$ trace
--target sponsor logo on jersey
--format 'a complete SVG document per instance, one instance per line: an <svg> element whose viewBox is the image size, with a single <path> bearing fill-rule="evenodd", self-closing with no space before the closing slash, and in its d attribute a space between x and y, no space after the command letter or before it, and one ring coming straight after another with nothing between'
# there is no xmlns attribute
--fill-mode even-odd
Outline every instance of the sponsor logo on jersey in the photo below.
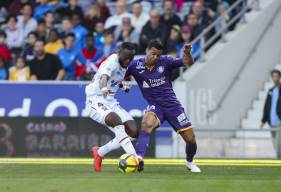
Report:
<svg viewBox="0 0 281 192"><path fill-rule="evenodd" d="M143 81L143 88L150 88L150 87L146 81Z"/></svg>
<svg viewBox="0 0 281 192"><path fill-rule="evenodd" d="M162 85L165 84L165 77L160 77L162 78L154 79L149 79L150 86L153 87L157 87Z"/></svg>
<svg viewBox="0 0 281 192"><path fill-rule="evenodd" d="M136 69L145 69L144 63L142 61L138 60L136 65Z"/></svg>

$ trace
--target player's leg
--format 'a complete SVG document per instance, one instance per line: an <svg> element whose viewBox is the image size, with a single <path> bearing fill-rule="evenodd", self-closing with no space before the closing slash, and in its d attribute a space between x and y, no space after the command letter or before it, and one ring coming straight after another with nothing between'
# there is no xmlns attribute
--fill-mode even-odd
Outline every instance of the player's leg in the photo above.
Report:
<svg viewBox="0 0 281 192"><path fill-rule="evenodd" d="M113 128L115 135L116 139L127 154L136 155L135 149L134 148L128 135L125 130L125 126L124 126L122 121L120 117L114 112L110 112L105 118L105 124Z"/></svg>
<svg viewBox="0 0 281 192"><path fill-rule="evenodd" d="M138 134L137 129L136 123L135 122L129 113L119 106L119 105L112 108L112 109L121 119L121 120L123 123L124 124L126 133L132 138L129 139L136 138ZM99 155L103 157L108 153L121 147L121 146L116 137L114 139L110 141L106 144L100 147L98 150ZM110 127L110 131L111 129L114 133L114 129Z"/></svg>
<svg viewBox="0 0 281 192"><path fill-rule="evenodd" d="M115 149L120 147L120 144L124 150L129 154L133 154L136 155L135 149L134 148L126 132L125 131L124 126L122 122L120 117L114 112L112 110L105 100L101 99L96 99L96 102L92 103L88 103L87 108L88 108L89 116L94 120L100 123L109 127L112 127L115 134L115 138L111 141L107 143L105 149L107 148L107 151L105 150L101 150L100 151L98 147L93 147L92 152L93 150L94 164L95 169L97 172L101 171L101 166L102 160L104 156L107 152Z"/></svg>
<svg viewBox="0 0 281 192"><path fill-rule="evenodd" d="M195 136L191 122L190 122L185 113L183 108L181 106L170 111L165 111L165 116L167 120L171 125L177 133L179 133L184 140L186 144L186 158L187 164L188 169L192 171L193 172L200 172L200 169L194 164L193 159L195 155L197 150L197 146Z"/></svg>
<svg viewBox="0 0 281 192"><path fill-rule="evenodd" d="M159 127L163 118L163 115L160 109L155 107L153 104L152 106L148 106L147 111L144 116L142 121L141 128L140 133L139 131L138 139L136 145L136 150L139 160L139 166L138 171L142 171L144 168L144 164L143 160L146 150L149 145L150 134L155 128Z"/></svg>
<svg viewBox="0 0 281 192"><path fill-rule="evenodd" d="M146 112L143 118L141 126L141 130L140 130L138 139L136 145L136 149L137 155L141 157L142 158L144 157L146 150L146 149L149 145L149 140L150 134L155 128L159 127L160 123L158 118L155 113L151 112Z"/></svg>
<svg viewBox="0 0 281 192"><path fill-rule="evenodd" d="M193 159L196 153L197 149L197 145L194 132L192 128L190 129L189 129L182 131L179 133L184 140L186 144L186 150L185 148L187 164L186 165L190 171L195 172L201 172L200 167L199 169L193 161Z"/></svg>

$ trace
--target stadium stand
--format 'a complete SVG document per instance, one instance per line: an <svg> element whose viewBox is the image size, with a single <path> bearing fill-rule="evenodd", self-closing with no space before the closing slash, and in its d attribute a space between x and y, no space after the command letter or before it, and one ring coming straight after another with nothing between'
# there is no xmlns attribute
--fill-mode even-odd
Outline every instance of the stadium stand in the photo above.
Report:
<svg viewBox="0 0 281 192"><path fill-rule="evenodd" d="M27 68L35 54L33 48L34 42L38 39L44 40L46 53L55 54L61 53L65 48L65 39L70 32L76 36L72 53L72 59L71 66L74 70L74 76L70 78L66 76L64 79L78 80L89 79L89 78L81 78L81 66L86 65L85 69L96 68L99 66L100 62L113 52L118 44L118 42L129 41L136 43L139 48L139 54L144 54L146 43L151 39L159 38L165 44L166 52L175 56L179 56L183 43L189 43L194 39L213 21L225 12L235 1L231 0L217 1L185 0L187 1L170 0L132 1L120 0L115 1L103 0L94 1L90 0L83 1L79 0L58 1L60 0L12 0L14 1L3 0L0 6L0 55L5 63L5 72L12 68L17 67L16 62L18 57L22 56L27 63ZM94 60L84 59L82 63L79 59L86 45L86 38L87 34L93 36L94 45L88 54L96 55L96 52L101 53ZM232 17L232 13L226 15L226 21ZM197 51L201 43L196 43L194 47ZM2 79L15 79L5 75ZM219 30L221 26L217 25L215 30ZM207 40L211 34L210 33L205 36ZM199 59L199 54L194 58ZM21 78L17 80L29 79ZM65 70L69 69L64 66ZM179 75L177 74L174 79Z"/></svg>

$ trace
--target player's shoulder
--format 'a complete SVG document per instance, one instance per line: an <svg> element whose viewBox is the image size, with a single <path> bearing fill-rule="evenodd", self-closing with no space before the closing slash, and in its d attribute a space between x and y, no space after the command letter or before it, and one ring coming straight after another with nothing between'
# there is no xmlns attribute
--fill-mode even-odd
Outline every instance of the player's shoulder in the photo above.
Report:
<svg viewBox="0 0 281 192"><path fill-rule="evenodd" d="M118 65L118 55L114 53L115 54L112 54L109 56L103 61L101 66L113 66L111 67L116 66Z"/></svg>
<svg viewBox="0 0 281 192"><path fill-rule="evenodd" d="M170 61L175 59L177 57L175 57L171 55L161 55L160 58L161 61Z"/></svg>
<svg viewBox="0 0 281 192"><path fill-rule="evenodd" d="M129 67L130 68L138 69L142 69L145 68L145 61L144 57L141 57L137 58L130 62Z"/></svg>

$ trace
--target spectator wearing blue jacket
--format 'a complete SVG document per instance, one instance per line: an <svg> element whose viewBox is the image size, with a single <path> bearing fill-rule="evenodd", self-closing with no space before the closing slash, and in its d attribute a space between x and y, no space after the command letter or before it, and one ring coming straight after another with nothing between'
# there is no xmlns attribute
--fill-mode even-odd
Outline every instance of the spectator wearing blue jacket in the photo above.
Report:
<svg viewBox="0 0 281 192"><path fill-rule="evenodd" d="M66 73L65 74L66 79L69 80L74 80L75 78L75 63L77 56L78 53L76 49L74 48L75 36L73 33L69 33L64 40L64 45L65 47L59 50L57 54L59 57L64 67Z"/></svg>
<svg viewBox="0 0 281 192"><path fill-rule="evenodd" d="M40 0L38 5L35 7L34 12L34 17L37 21L38 20L44 19L44 14L49 11L54 11L54 6L48 4L48 0Z"/></svg>
<svg viewBox="0 0 281 192"><path fill-rule="evenodd" d="M72 17L72 22L73 28L71 30L72 34L73 32L75 36L75 44L74 46L77 51L80 51L84 46L85 48L85 40L86 36L88 33L87 29L81 25L81 19L79 14L74 14Z"/></svg>

